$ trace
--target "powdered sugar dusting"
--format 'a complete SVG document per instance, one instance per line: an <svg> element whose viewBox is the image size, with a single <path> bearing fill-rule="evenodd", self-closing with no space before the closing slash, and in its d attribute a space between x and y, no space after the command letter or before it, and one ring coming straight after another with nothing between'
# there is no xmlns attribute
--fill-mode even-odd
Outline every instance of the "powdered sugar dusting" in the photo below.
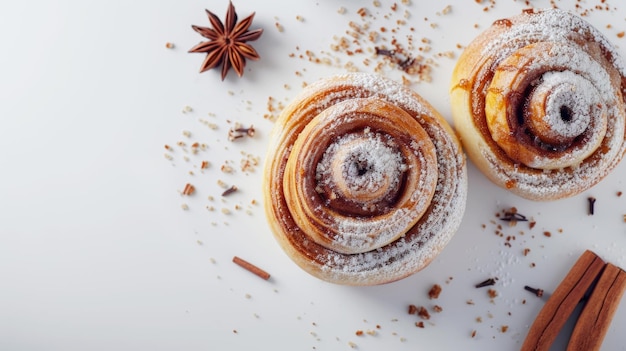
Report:
<svg viewBox="0 0 626 351"><path fill-rule="evenodd" d="M601 102L599 92L589 81L584 79L569 70L562 72L550 72L543 74L543 83L537 90L545 90L549 96L546 102L546 112L543 118L547 125L551 126L555 133L564 138L572 138L582 134L588 127L592 118L599 118L597 112L589 107L597 105ZM569 115L567 119L563 118L563 113L562 111L564 107L568 107Z"/></svg>
<svg viewBox="0 0 626 351"><path fill-rule="evenodd" d="M534 13L520 15L525 17L521 22L517 22L483 48L482 55L496 55L495 62L499 62L513 53L518 48L537 42L544 41L557 43L562 42L570 42L576 34L588 37L610 53L612 65L617 68L622 76L626 75L624 64L619 54L604 35L580 17L560 9L546 9Z"/></svg>
<svg viewBox="0 0 626 351"><path fill-rule="evenodd" d="M297 130L302 123L307 123L322 111L338 103L356 98L378 98L400 107L420 124L434 145L437 163L435 192L426 212L404 236L383 247L357 254L342 254L323 247L315 243L294 226L279 200L268 213L273 215L281 228L275 235L285 235L288 243L296 248L299 256L291 256L299 265L312 274L333 282L356 285L380 284L403 278L425 267L449 241L459 226L465 207L467 187L467 177L464 157L459 144L447 123L422 99L413 92L400 84L373 74L352 73L338 76L309 85L278 120L276 124L286 126L276 134L276 145L281 145L278 155L289 151L291 140L295 139L292 130ZM359 232L359 222L341 224L351 232ZM272 191L282 192L277 182L271 182ZM398 220L404 212L397 212Z"/></svg>
<svg viewBox="0 0 626 351"><path fill-rule="evenodd" d="M559 9L549 9L531 13L525 13L510 19L511 26L504 28L495 24L489 31L494 36L480 42L482 55L486 58L476 68L475 77L466 78L476 82L484 81L509 58L535 46L541 49L531 52L533 64L524 67L524 74L535 75L540 80L530 96L522 98L521 106L529 106L547 96L544 116L532 116L538 120L529 122L532 132L534 122L547 126L546 134L537 134L531 147L542 148L531 162L524 164L491 149L496 146L490 135L482 134L485 145L478 151L488 163L490 177L496 182L527 198L536 199L552 199L566 197L580 192L599 182L618 164L626 152L625 130L626 124L622 81L625 75L624 65L617 51L599 31L579 17ZM477 87L472 87L473 111L480 110L478 101L485 92ZM527 132L512 131L523 138ZM512 107L509 111L517 111L517 107ZM502 70L512 69L505 65ZM526 90L523 86L518 94ZM563 139L563 143L553 141Z"/></svg>
<svg viewBox="0 0 626 351"><path fill-rule="evenodd" d="M535 90L528 98L527 109L537 105L543 114L526 116L531 127L534 119L541 118L544 129L538 128L534 130L540 151L536 153L535 158L525 165L539 169L555 169L574 166L592 154L599 146L605 136L607 111L609 115L620 114L614 97L619 94L611 84L611 80L605 69L585 51L574 45L558 43L542 43L519 50L533 56L533 62L526 70L526 75L536 71L541 72L547 67L553 70L543 73ZM584 138L585 143L571 144L575 137ZM545 107L542 101L534 101L544 99L548 95ZM541 149L547 149L550 153L546 155Z"/></svg>
<svg viewBox="0 0 626 351"><path fill-rule="evenodd" d="M327 186L333 180L332 170L337 167L341 167L341 182L353 193L378 193L384 187L388 191L396 187L407 166L403 163L402 155L390 145L383 140L381 135L377 133L366 133L367 139L363 142L354 142L362 139L353 133L340 138L328 147L316 168L316 179L326 179Z"/></svg>

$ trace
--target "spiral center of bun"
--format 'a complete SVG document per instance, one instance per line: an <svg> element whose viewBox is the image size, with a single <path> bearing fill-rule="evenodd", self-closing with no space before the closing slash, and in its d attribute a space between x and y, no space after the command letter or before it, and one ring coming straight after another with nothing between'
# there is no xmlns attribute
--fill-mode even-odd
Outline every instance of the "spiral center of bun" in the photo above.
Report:
<svg viewBox="0 0 626 351"><path fill-rule="evenodd" d="M485 115L489 129L494 141L513 161L532 168L545 170L575 167L597 149L605 136L607 127L607 104L606 97L612 97L610 79L597 59L594 52L588 52L567 43L539 42L522 47L500 62L497 67L485 98L488 103L485 109Z"/></svg>
<svg viewBox="0 0 626 351"><path fill-rule="evenodd" d="M397 199L397 194L402 184L406 167L401 153L392 138L388 135L370 132L368 128L359 133L351 133L341 137L329 146L316 168L316 177L318 181L318 189L336 189L337 193L323 194L330 206L341 213L347 206L343 203L348 200L354 204L356 214L365 215L376 211L385 213ZM334 199L342 199L340 203L335 203Z"/></svg>
<svg viewBox="0 0 626 351"><path fill-rule="evenodd" d="M334 251L349 254L368 252L382 247L404 236L418 221L427 210L434 195L438 177L436 149L425 130L414 118L401 108L379 99L369 98L341 102L324 109L307 124L295 141L285 168L284 184L285 194L295 200L287 204L294 220L313 241Z"/></svg>
<svg viewBox="0 0 626 351"><path fill-rule="evenodd" d="M540 83L531 95L529 100L530 114L528 118L528 125L530 129L540 142L551 145L559 146L563 148L573 143L578 136L583 135L593 120L601 111L597 106L602 106L602 100L596 88L589 81L570 71L548 72L543 75Z"/></svg>

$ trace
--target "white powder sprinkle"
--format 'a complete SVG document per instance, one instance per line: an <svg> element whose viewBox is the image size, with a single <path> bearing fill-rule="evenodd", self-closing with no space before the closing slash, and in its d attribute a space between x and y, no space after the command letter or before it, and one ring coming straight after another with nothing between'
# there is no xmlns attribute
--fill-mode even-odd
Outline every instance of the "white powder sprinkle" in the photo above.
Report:
<svg viewBox="0 0 626 351"><path fill-rule="evenodd" d="M521 196L535 199L558 198L573 195L599 182L618 164L626 152L626 121L621 82L626 75L625 66L619 54L604 35L580 17L559 9L548 9L530 14L523 14L511 19L512 25L505 28L491 27L498 35L488 42L482 42L482 54L490 60L476 72L478 81L486 79L488 72L495 70L512 55L531 46L547 43L535 52L535 64L525 68L530 72L548 71L541 74L534 94L545 94L550 97L546 102L546 114L541 122L549 126L548 137L562 138L569 141L578 138L576 143L557 145L547 154L539 155L528 166L508 160L495 153L488 147L482 148L479 152L493 170L492 175L499 184L512 185ZM537 135L536 142L543 147L542 135ZM615 78L612 69L622 76ZM529 100L532 105L532 95Z"/></svg>
<svg viewBox="0 0 626 351"><path fill-rule="evenodd" d="M400 107L418 122L432 141L436 153L437 173L435 192L424 216L402 237L385 246L357 254L344 254L330 250L314 242L292 224L289 211L281 201L275 200L268 202L270 219L281 244L294 246L296 253L291 256L298 264L312 274L319 276L320 264L323 272L321 277L333 282L357 285L383 283L403 278L425 267L449 241L460 224L465 207L467 187L467 177L464 156L457 141L446 122L422 99L412 91L395 82L373 74L353 73L338 76L309 85L285 110L276 123L282 127L274 132L270 148L277 152L268 156L268 160L284 159L282 155L288 155L295 138L293 130L301 130L308 122L322 111L343 101L348 101L354 98L378 98ZM281 161L267 162L270 175L269 179L275 178L272 173L281 174ZM282 181L269 183L271 193L282 194ZM398 164L395 156L385 153L387 159L380 164ZM315 170L321 178L328 166L324 165ZM380 148L372 156L385 149L376 141L370 141ZM358 223L348 232L359 232ZM399 211L396 219L401 219L403 212Z"/></svg>
<svg viewBox="0 0 626 351"><path fill-rule="evenodd" d="M331 173L333 169L332 165L336 164L341 167L341 178L350 191L357 194L366 193L377 193L383 188L388 191L396 187L406 169L402 156L399 152L382 140L382 136L378 133L368 133L365 142L354 143L360 136L353 134L348 134L340 138L328 147L317 167L316 178L325 179L328 186L333 178Z"/></svg>

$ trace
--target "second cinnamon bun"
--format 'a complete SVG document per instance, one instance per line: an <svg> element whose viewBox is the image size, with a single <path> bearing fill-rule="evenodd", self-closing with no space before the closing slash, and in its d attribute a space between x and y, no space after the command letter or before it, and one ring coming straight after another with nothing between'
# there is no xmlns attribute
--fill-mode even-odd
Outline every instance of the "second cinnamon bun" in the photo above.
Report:
<svg viewBox="0 0 626 351"><path fill-rule="evenodd" d="M626 105L624 99L626 76L623 62L615 49L599 31L576 15L557 9L523 11L520 15L497 21L470 44L461 56L454 70L451 85L451 100L454 123L468 156L493 182L523 197L534 200L552 200L572 196L587 190L605 177L620 161L626 152Z"/></svg>

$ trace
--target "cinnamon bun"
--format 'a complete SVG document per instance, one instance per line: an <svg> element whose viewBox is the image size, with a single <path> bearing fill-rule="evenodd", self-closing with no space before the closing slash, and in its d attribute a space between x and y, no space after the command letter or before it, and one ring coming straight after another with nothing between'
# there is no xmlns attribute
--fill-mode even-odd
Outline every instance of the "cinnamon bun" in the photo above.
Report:
<svg viewBox="0 0 626 351"><path fill-rule="evenodd" d="M386 283L403 278L425 267L447 243L459 226L465 206L467 187L466 164L460 145L447 122L422 98L402 85L373 74L353 73L329 78L307 86L282 112L273 129L264 171L264 189L266 213L276 239L288 256L307 272L329 282L351 285L370 285Z"/></svg>
<svg viewBox="0 0 626 351"><path fill-rule="evenodd" d="M621 59L615 49L599 31L576 15L558 9L529 10L511 18L499 20L469 44L459 59L453 73L451 85L451 103L455 127L469 157L491 181L525 198L536 200L552 200L576 195L599 183L620 161L626 152L626 132L624 92L626 87L625 70Z"/></svg>

